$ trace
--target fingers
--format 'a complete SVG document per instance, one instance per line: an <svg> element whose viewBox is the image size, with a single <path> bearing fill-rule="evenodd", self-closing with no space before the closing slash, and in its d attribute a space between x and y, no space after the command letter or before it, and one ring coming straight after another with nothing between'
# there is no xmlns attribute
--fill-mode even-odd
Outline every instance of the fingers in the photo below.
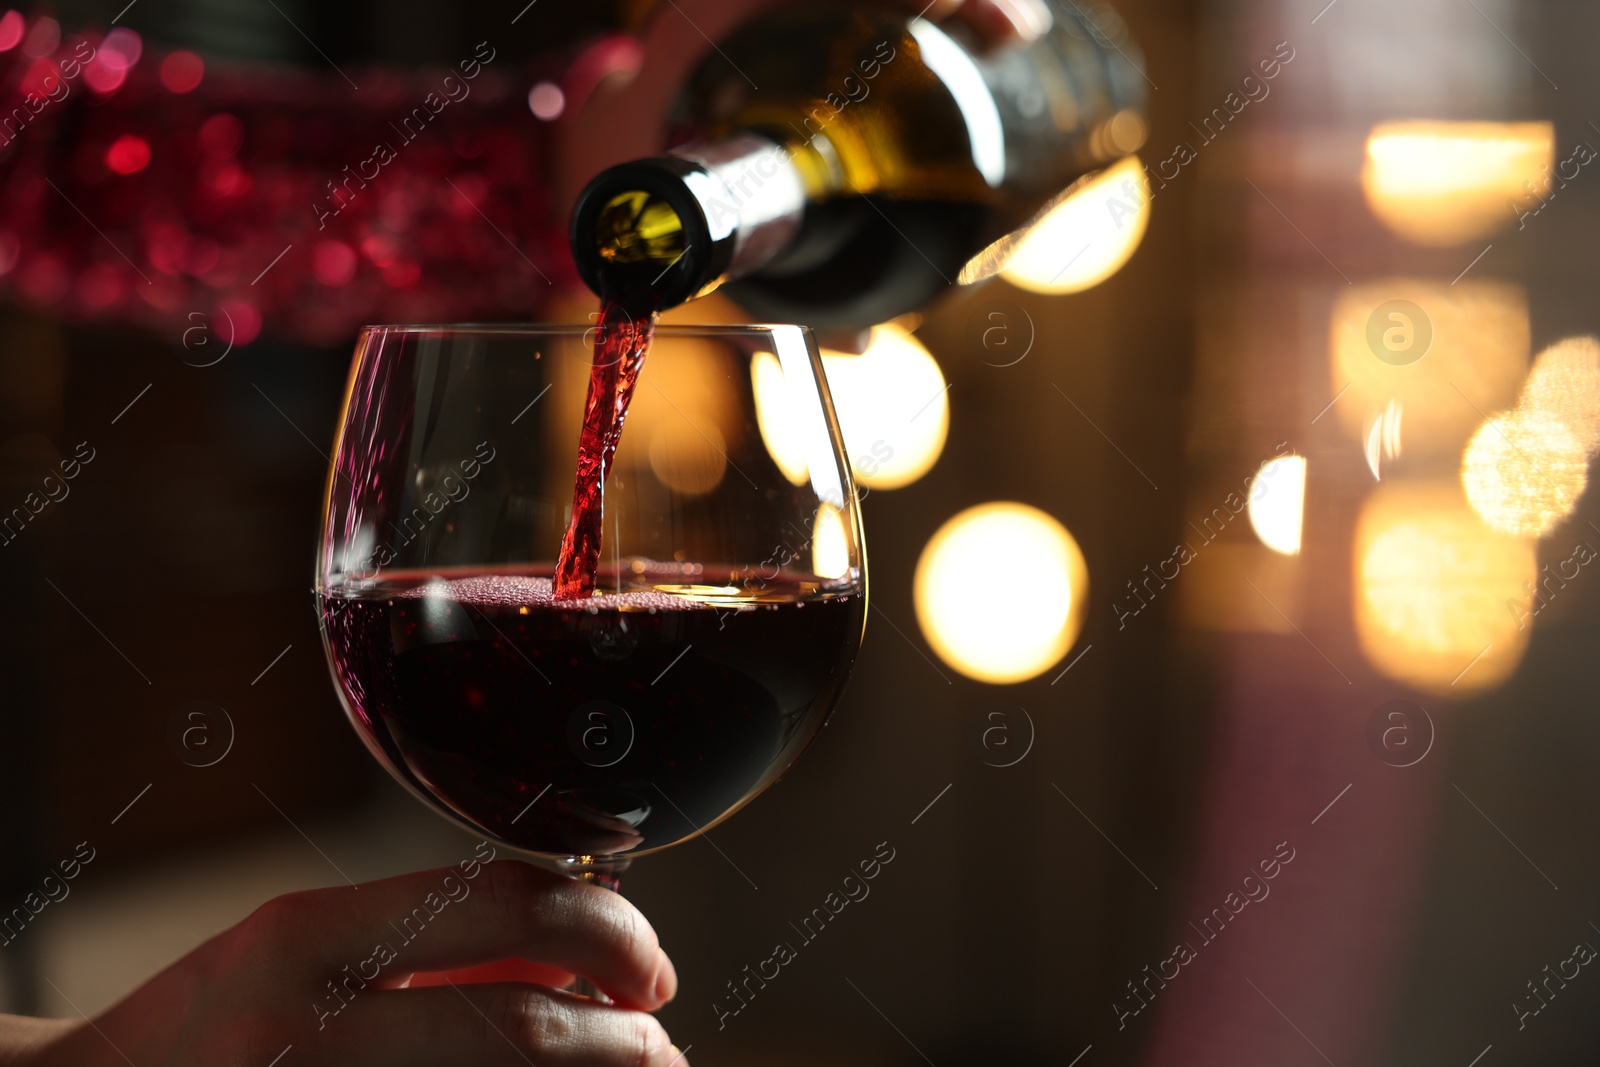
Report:
<svg viewBox="0 0 1600 1067"><path fill-rule="evenodd" d="M293 894L271 901L239 928L243 951L266 946L280 967L306 975L318 989L327 977L362 988L393 989L417 971L451 971L515 957L546 964L563 972L586 976L624 1007L655 1010L676 995L677 977L648 923L626 899L613 892L516 861L504 860L468 867L421 872L361 885Z"/></svg>
<svg viewBox="0 0 1600 1067"><path fill-rule="evenodd" d="M358 993L340 1014L325 1019L316 1039L317 1052L331 1062L381 1062L399 1067L432 1067L440 1063L471 1063L491 1067L525 1067L530 1062L546 1067L684 1067L688 1064L653 1016L534 986L497 983Z"/></svg>

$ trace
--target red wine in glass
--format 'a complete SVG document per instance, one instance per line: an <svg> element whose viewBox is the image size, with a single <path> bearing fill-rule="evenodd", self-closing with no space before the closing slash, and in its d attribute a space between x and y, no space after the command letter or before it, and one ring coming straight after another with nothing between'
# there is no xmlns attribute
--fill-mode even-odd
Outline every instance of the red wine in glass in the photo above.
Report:
<svg viewBox="0 0 1600 1067"><path fill-rule="evenodd" d="M782 773L821 727L849 672L860 634L864 601L858 594L821 592L816 581L783 574L749 583L710 585L704 572L683 592L644 589L571 602L555 599L549 577L500 570L446 577L426 572L391 572L356 596L318 596L334 673L362 736L402 780L464 821L516 847L557 856L637 854L674 844L737 809Z"/></svg>

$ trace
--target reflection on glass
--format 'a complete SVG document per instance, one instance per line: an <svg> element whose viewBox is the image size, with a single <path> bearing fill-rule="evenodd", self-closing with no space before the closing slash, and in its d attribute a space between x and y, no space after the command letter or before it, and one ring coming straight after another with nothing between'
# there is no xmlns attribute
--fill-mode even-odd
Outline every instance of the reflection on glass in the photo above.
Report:
<svg viewBox="0 0 1600 1067"><path fill-rule="evenodd" d="M786 431L792 434L800 427L798 444L802 449L810 488L820 500L842 507L844 502L843 472L838 465L838 448L830 433L828 415L823 406L823 396L819 393L809 334L803 327L774 325L762 328L769 330L783 377L787 412Z"/></svg>
<svg viewBox="0 0 1600 1067"><path fill-rule="evenodd" d="M769 453L787 480L798 486L806 484L808 477L807 446L800 433L801 422L792 408L788 385L781 365L776 357L766 353L757 353L751 361L752 383L759 431Z"/></svg>
<svg viewBox="0 0 1600 1067"><path fill-rule="evenodd" d="M1009 282L1032 292L1051 294L1079 292L1100 283L1120 269L1135 252L1148 226L1151 194L1142 164L1136 156L1129 156L1076 186L1061 202L1040 218L1012 248L986 250L1003 257L1003 275Z"/></svg>
<svg viewBox="0 0 1600 1067"><path fill-rule="evenodd" d="M1017 683L1035 677L1055 664L1073 644L1081 629L1087 597L1088 574L1082 554L1071 534L1049 514L1020 503L998 502L971 507L950 519L934 534L920 556L914 579L914 600L918 621L925 639L945 663L971 678L990 683ZM1010 593L998 592L977 578L1001 565L1017 578Z"/></svg>
<svg viewBox="0 0 1600 1067"><path fill-rule="evenodd" d="M1586 486L1587 457L1582 444L1561 420L1543 412L1521 409L1488 419L1472 438L1463 455L1461 477L1469 502L1486 523L1503 532L1537 538L1570 515Z"/></svg>
<svg viewBox="0 0 1600 1067"><path fill-rule="evenodd" d="M857 355L823 350L824 366L847 451L857 481L872 489L892 489L908 485L923 476L940 457L948 432L949 416L946 381L935 359L906 329L892 323L874 327L864 353Z"/></svg>
<svg viewBox="0 0 1600 1067"><path fill-rule="evenodd" d="M1297 555L1301 548L1304 504L1308 461L1302 456L1288 455L1269 460L1263 464L1251 489L1248 501L1248 514L1253 529L1264 545L1283 555Z"/></svg>
<svg viewBox="0 0 1600 1067"><path fill-rule="evenodd" d="M1001 118L993 95L986 85L983 74L969 53L933 24L919 19L910 23L908 30L916 42L923 62L949 91L962 117L973 162L989 186L998 188L1004 179L1006 170L1005 139Z"/></svg>
<svg viewBox="0 0 1600 1067"><path fill-rule="evenodd" d="M813 572L823 579L836 579L844 576L849 568L849 541L840 509L824 501L817 510L812 531Z"/></svg>
<svg viewBox="0 0 1600 1067"><path fill-rule="evenodd" d="M1403 413L1407 452L1450 453L1458 450L1482 420L1480 413L1512 406L1526 371L1531 347L1527 299L1520 287L1494 282L1461 281L1457 284L1409 278L1391 278L1344 288L1338 293L1330 314L1330 369L1328 397L1338 397L1327 418L1337 418L1353 439L1364 444L1374 420L1395 404Z"/></svg>
<svg viewBox="0 0 1600 1067"><path fill-rule="evenodd" d="M1536 542L1493 530L1465 503L1458 488L1449 483L1391 483L1376 490L1363 506L1355 539L1354 609L1359 642L1368 660L1381 674L1424 691L1453 695L1493 687L1506 680L1521 660L1529 636L1514 607L1526 599L1525 586L1536 578Z"/></svg>
<svg viewBox="0 0 1600 1067"><path fill-rule="evenodd" d="M1370 470L1376 480L1382 481L1382 468L1389 461L1399 458L1402 453L1402 440L1401 436L1403 409L1399 404L1391 400L1387 408L1371 420L1366 435L1364 452Z"/></svg>
<svg viewBox="0 0 1600 1067"><path fill-rule="evenodd" d="M1447 247L1488 236L1514 218L1506 205L1533 198L1525 184L1537 187L1554 160L1554 130L1550 122L1452 122L1427 120L1379 123L1368 136L1362 184L1369 207L1388 229L1415 244Z"/></svg>
<svg viewBox="0 0 1600 1067"><path fill-rule="evenodd" d="M1587 455L1593 455L1600 447L1600 344L1593 336L1567 338L1552 345L1538 355L1524 387L1520 406L1525 410L1542 412L1561 421L1576 439Z"/></svg>

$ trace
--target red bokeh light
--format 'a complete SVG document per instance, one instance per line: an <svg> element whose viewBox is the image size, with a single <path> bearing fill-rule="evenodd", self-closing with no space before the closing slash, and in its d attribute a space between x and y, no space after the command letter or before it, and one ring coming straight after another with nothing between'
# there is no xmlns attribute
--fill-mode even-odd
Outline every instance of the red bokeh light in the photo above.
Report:
<svg viewBox="0 0 1600 1067"><path fill-rule="evenodd" d="M478 207L519 246L560 238L546 217L548 195L537 176L546 137L511 76L492 94L480 83L441 144L404 148L390 122L390 97L435 89L426 76L387 72L386 96L346 102L329 75L282 70L267 78L222 71L192 52L157 50L124 25L75 37L49 16L0 10L0 70L16 104L30 92L39 97L17 111L12 132L31 153L12 152L0 167L12 193L0 205L0 289L67 320L133 323L159 330L193 325L185 316L198 308L219 316L228 300L240 319L233 329L215 322L212 329L253 341L269 319L286 339L317 344L341 343L360 322L398 318L469 319L531 311L544 294L523 284L482 284L514 254L479 216ZM327 183L372 167L353 146L385 142L402 150L383 165L383 179L328 198ZM72 223L78 207L103 233ZM108 255L105 234L134 262Z"/></svg>
<svg viewBox="0 0 1600 1067"><path fill-rule="evenodd" d="M90 309L101 310L114 305L121 296L123 287L122 272L110 265L101 263L90 267L81 274L77 281L76 292L81 303Z"/></svg>
<svg viewBox="0 0 1600 1067"><path fill-rule="evenodd" d="M422 274L420 265L408 259L400 259L383 268L381 273L385 284L391 288L403 290L415 287L420 281Z"/></svg>
<svg viewBox="0 0 1600 1067"><path fill-rule="evenodd" d="M30 57L39 58L52 54L60 43L60 27L58 21L48 16L40 18L35 24L32 31L27 35L22 51Z"/></svg>
<svg viewBox="0 0 1600 1067"><path fill-rule="evenodd" d="M481 178L474 174L460 175L453 179L454 189L447 185L438 190L436 194L450 213L459 218L467 218L476 216L483 206L487 189L486 184Z"/></svg>
<svg viewBox="0 0 1600 1067"><path fill-rule="evenodd" d="M18 87L20 93L47 97L53 91L59 95L62 75L61 69L53 60L42 58L33 61L24 74Z"/></svg>
<svg viewBox="0 0 1600 1067"><path fill-rule="evenodd" d="M15 10L8 10L0 19L0 52L8 51L18 45L22 40L25 28L25 21L21 13Z"/></svg>
<svg viewBox="0 0 1600 1067"><path fill-rule="evenodd" d="M394 262L397 254L394 241L385 235L379 234L370 234L362 239L361 246L362 250L375 266L382 268Z"/></svg>
<svg viewBox="0 0 1600 1067"><path fill-rule="evenodd" d="M126 81L128 71L126 67L118 67L108 63L102 56L98 56L84 67L82 77L86 84L98 95L107 96L114 94Z"/></svg>
<svg viewBox="0 0 1600 1067"><path fill-rule="evenodd" d="M180 260L185 250L186 232L182 227L168 223L155 223L145 229L145 254L151 266L165 274L175 274L180 268Z"/></svg>
<svg viewBox="0 0 1600 1067"><path fill-rule="evenodd" d="M151 157L150 147L143 138L132 135L123 135L113 142L106 152L105 161L109 169L118 174L129 175L142 170L149 165Z"/></svg>
<svg viewBox="0 0 1600 1067"><path fill-rule="evenodd" d="M244 300L230 300L222 303L219 308L220 315L213 318L213 328L220 333L231 322L232 330L231 342L235 345L246 345L258 338L262 324L261 314L254 305Z"/></svg>
<svg viewBox="0 0 1600 1067"><path fill-rule="evenodd" d="M189 238L184 254L182 269L187 273L196 277L204 276L216 268L220 258L220 247L216 241L208 237L196 235Z"/></svg>
<svg viewBox="0 0 1600 1067"><path fill-rule="evenodd" d="M253 184L247 172L235 162L231 160L225 160L219 163L207 163L202 166L200 177L201 187L217 198L225 199L243 195L253 189Z"/></svg>
<svg viewBox="0 0 1600 1067"><path fill-rule="evenodd" d="M165 277L157 276L148 285L142 282L131 287L131 291L151 307L170 313L187 303L184 287Z"/></svg>
<svg viewBox="0 0 1600 1067"><path fill-rule="evenodd" d="M45 253L33 258L23 269L19 281L19 287L26 297L40 303L49 303L60 300L70 290L71 278L66 265L59 256L49 253Z"/></svg>
<svg viewBox="0 0 1600 1067"><path fill-rule="evenodd" d="M332 287L344 286L353 278L357 264L356 253L349 245L339 241L324 241L317 244L313 257L313 269L317 278L322 284Z"/></svg>
<svg viewBox="0 0 1600 1067"><path fill-rule="evenodd" d="M206 155L216 159L226 159L234 156L242 145L245 131L243 122L235 115L225 112L221 112L211 116L201 123L197 131L198 143Z"/></svg>
<svg viewBox="0 0 1600 1067"><path fill-rule="evenodd" d="M187 93L197 88L202 82L204 75L204 63L201 57L190 51L176 51L167 56L162 62L159 71L159 77L164 87L175 94ZM0 39L3 39L3 20L0 20Z"/></svg>
<svg viewBox="0 0 1600 1067"><path fill-rule="evenodd" d="M142 40L136 32L123 27L118 27L106 34L97 51L97 57L109 67L118 70L127 70L134 66L142 55Z"/></svg>

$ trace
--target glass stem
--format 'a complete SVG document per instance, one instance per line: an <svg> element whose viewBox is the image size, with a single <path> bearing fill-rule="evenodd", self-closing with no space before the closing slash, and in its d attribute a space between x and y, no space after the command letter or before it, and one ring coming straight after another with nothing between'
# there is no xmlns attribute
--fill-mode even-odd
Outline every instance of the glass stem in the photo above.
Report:
<svg viewBox="0 0 1600 1067"><path fill-rule="evenodd" d="M614 892L620 892L621 877L631 863L631 858L623 856L576 856L561 862L561 870L570 877L597 885ZM575 994L587 997L599 1003L611 1003L611 999L600 990L587 978L579 975L571 989Z"/></svg>

